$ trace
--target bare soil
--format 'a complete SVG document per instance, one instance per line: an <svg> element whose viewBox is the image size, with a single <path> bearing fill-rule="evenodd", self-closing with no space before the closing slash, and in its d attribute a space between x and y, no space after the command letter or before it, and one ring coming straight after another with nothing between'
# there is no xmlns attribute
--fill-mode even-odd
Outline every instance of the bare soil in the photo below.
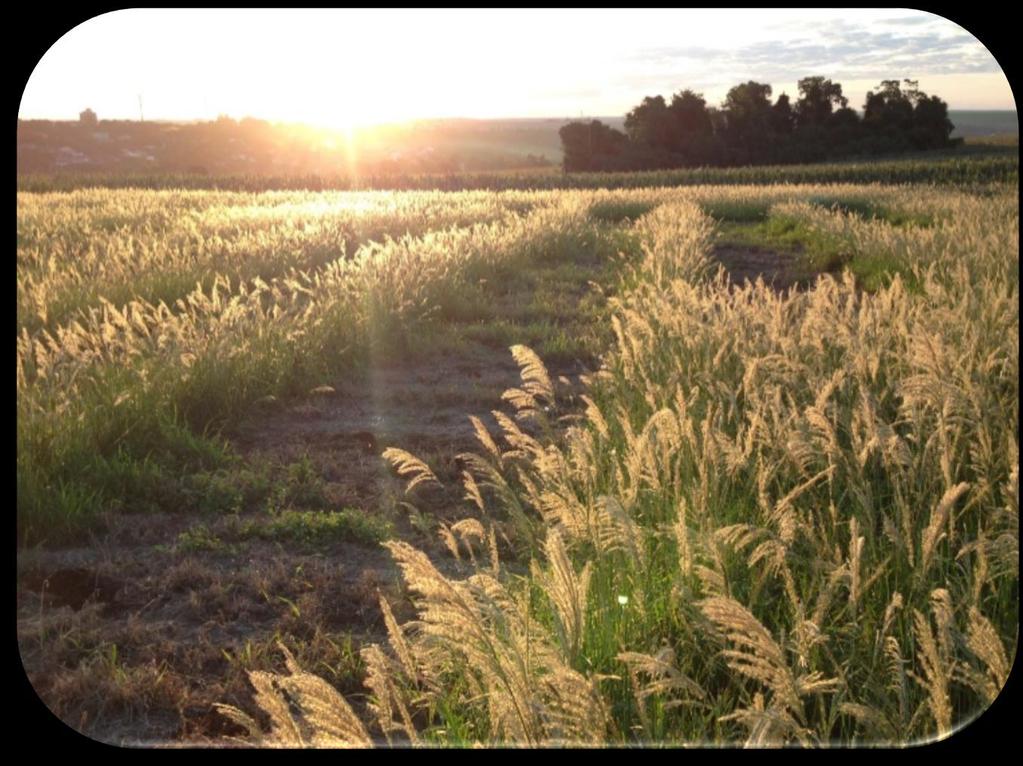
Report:
<svg viewBox="0 0 1023 766"><path fill-rule="evenodd" d="M745 245L720 244L714 247L713 257L725 266L732 284L742 285L762 279L767 286L778 291L782 291L794 287L804 289L809 281L805 272L800 269L798 254Z"/></svg>
<svg viewBox="0 0 1023 766"><path fill-rule="evenodd" d="M360 383L338 383L332 391L275 410L261 412L241 425L234 437L235 448L250 461L267 460L281 464L308 457L327 484L332 502L340 506L365 507L395 488L394 474L380 455L387 447L399 447L422 457L441 473L457 453L475 449L476 444L468 414L474 414L496 427L489 410L501 408L501 392L519 383L518 370L509 352L476 345L462 352L429 359L371 367L368 378Z"/></svg>

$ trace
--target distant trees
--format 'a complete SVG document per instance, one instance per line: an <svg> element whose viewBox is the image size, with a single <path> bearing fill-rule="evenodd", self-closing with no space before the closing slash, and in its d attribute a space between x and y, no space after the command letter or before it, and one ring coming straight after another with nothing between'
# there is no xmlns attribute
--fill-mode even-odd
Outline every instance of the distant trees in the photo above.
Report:
<svg viewBox="0 0 1023 766"><path fill-rule="evenodd" d="M571 171L630 169L624 164L619 167L617 161L626 150L629 140L625 134L596 120L587 123L574 122L562 127L559 131L564 152L564 169Z"/></svg>
<svg viewBox="0 0 1023 766"><path fill-rule="evenodd" d="M625 120L626 133L631 145L624 148L635 164L651 167L671 167L687 165L706 157L717 155L717 148L714 141L714 129L712 117L702 96L688 89L675 93L669 105L662 96L644 99L642 103L627 114Z"/></svg>
<svg viewBox="0 0 1023 766"><path fill-rule="evenodd" d="M953 128L945 101L921 92L916 81L885 80L867 95L862 117L849 106L840 84L820 75L799 79L796 103L784 92L772 103L772 86L749 80L730 89L720 109L708 107L703 95L688 89L677 92L668 103L663 96L646 97L625 116L624 133L597 121L569 123L560 130L566 170L629 170L705 165L741 165L817 161L836 157L944 148L957 143L949 138Z"/></svg>
<svg viewBox="0 0 1023 766"><path fill-rule="evenodd" d="M950 134L954 127L948 118L947 104L936 96L929 96L918 89L918 81L902 80L907 89L903 90L898 80L884 80L876 91L868 92L865 105L864 124L871 133L874 140L883 144L896 144L904 148L927 149L939 148L948 145Z"/></svg>
<svg viewBox="0 0 1023 766"><path fill-rule="evenodd" d="M796 116L787 94L781 93L772 108L772 112L770 120L771 131L782 136L790 136L794 129Z"/></svg>
<svg viewBox="0 0 1023 766"><path fill-rule="evenodd" d="M662 148L667 149L672 139L673 129L667 104L662 96L644 98L641 104L627 114L625 120L625 127L628 138L638 145L650 148Z"/></svg>
<svg viewBox="0 0 1023 766"><path fill-rule="evenodd" d="M921 149L941 148L949 143L951 131L955 128L948 116L948 107L946 103L936 96L921 95L914 105L913 124L911 140L916 148Z"/></svg>
<svg viewBox="0 0 1023 766"><path fill-rule="evenodd" d="M680 155L681 165L696 164L702 158L709 158L716 161L720 152L720 147L715 138L713 116L708 109L704 98L691 90L687 89L674 94L670 108L675 131L678 137L675 142L676 150Z"/></svg>
<svg viewBox="0 0 1023 766"><path fill-rule="evenodd" d="M723 107L727 115L724 139L728 149L729 163L738 165L753 164L767 156L771 141L770 130L772 110L771 97L772 89L770 85L749 81L729 89Z"/></svg>
<svg viewBox="0 0 1023 766"><path fill-rule="evenodd" d="M799 127L824 126L834 112L836 107L843 108L847 106L848 101L842 94L842 89L841 85L819 76L803 78L797 83L800 96L795 108L796 117Z"/></svg>

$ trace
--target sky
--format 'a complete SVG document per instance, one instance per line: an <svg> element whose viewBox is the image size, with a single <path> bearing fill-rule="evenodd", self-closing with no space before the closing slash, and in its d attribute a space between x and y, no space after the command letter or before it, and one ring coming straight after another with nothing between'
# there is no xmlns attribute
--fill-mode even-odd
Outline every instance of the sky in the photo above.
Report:
<svg viewBox="0 0 1023 766"><path fill-rule="evenodd" d="M907 9L753 10L652 9L648 10L195 10L122 10L95 17L67 32L45 53L28 80L18 113L21 119L76 119L81 109L92 108L101 119L139 119L144 119L185 120L251 116L278 122L301 122L338 128L401 120L452 117L467 118L621 116L648 95L669 95L687 87L702 93L711 105L721 104L730 86L753 79L796 98L799 78L820 74L841 83L851 106L861 109L866 93L884 79L915 79L923 91L943 97L951 109L1015 109L1011 88L996 59L972 34L942 16Z"/></svg>

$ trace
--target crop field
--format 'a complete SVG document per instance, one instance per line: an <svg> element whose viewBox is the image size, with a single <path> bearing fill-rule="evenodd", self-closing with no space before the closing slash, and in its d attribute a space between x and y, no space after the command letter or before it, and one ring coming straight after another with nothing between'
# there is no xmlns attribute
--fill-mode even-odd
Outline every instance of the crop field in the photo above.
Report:
<svg viewBox="0 0 1023 766"><path fill-rule="evenodd" d="M17 198L17 629L25 673L42 702L75 730L110 743L288 746L657 745L902 745L947 737L991 706L1008 678L1018 636L1019 158L990 158L752 169L551 177L530 191L512 174L462 191L276 191L173 188L93 188L25 181ZM576 177L595 188L562 188Z"/></svg>
<svg viewBox="0 0 1023 766"><path fill-rule="evenodd" d="M690 167L666 170L611 172L565 173L553 166L535 169L482 172L367 174L356 178L340 175L232 175L169 173L114 173L90 172L47 174L23 173L18 176L18 190L29 192L67 191L90 188L136 189L191 189L256 192L270 190L388 190L395 191L428 190L462 191L467 190L497 191L527 189L629 189L689 185L733 185L795 183L858 183L961 185L1018 182L1019 162L1018 141L1005 136L987 141L983 139L944 153L931 151L882 160L875 158L824 163L737 167Z"/></svg>

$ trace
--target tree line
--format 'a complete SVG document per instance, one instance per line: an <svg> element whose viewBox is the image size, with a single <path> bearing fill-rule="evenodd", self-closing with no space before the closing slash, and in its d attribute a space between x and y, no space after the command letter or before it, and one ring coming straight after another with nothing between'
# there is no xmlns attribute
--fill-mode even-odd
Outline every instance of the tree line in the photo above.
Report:
<svg viewBox="0 0 1023 766"><path fill-rule="evenodd" d="M699 166L732 166L813 162L844 157L947 148L962 141L949 138L954 127L948 117L947 103L918 89L918 81L885 80L866 96L862 117L850 107L839 83L816 75L798 81L799 98L793 103L785 92L772 102L772 86L752 81L731 87L721 108L709 107L702 95L687 88L673 95L669 104L663 96L647 97L625 116L624 133L597 120L569 123L560 129L565 171L610 171L660 169Z"/></svg>

